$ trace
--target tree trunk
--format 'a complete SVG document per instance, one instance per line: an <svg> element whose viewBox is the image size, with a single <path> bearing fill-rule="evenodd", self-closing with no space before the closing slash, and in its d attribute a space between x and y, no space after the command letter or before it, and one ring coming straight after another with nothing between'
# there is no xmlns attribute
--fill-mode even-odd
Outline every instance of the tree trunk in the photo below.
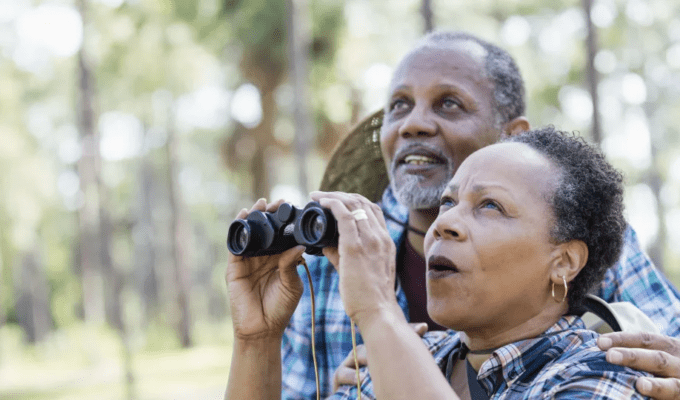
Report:
<svg viewBox="0 0 680 400"><path fill-rule="evenodd" d="M121 294L123 290L124 282L122 275L115 266L112 259L110 245L113 235L114 225L103 199L107 198L104 192L100 190L102 202L100 202L100 240L103 276L106 283L104 286L105 313L108 324L118 330L123 330L123 318L121 304Z"/></svg>
<svg viewBox="0 0 680 400"><path fill-rule="evenodd" d="M252 185L254 198L267 198L271 192L272 185L268 155L271 147L276 145L273 135L274 124L276 119L277 109L274 92L275 88L263 87L259 87L261 92L263 117L261 123L256 127L250 130L255 139L256 145L256 149L251 160L252 176Z"/></svg>
<svg viewBox="0 0 680 400"><path fill-rule="evenodd" d="M191 232L187 217L182 203L181 190L177 181L178 172L177 149L177 140L171 123L169 123L168 135L166 149L169 177L169 199L172 212L171 237L173 250L176 291L176 303L179 312L177 324L177 330L181 345L185 348L193 346L191 327L191 313L189 297L190 285L189 244Z"/></svg>
<svg viewBox="0 0 680 400"><path fill-rule="evenodd" d="M587 69L588 87L592 101L592 140L599 145L602 141L600 124L599 103L599 99L597 90L598 84L598 74L594 65L594 59L597 52L597 36L595 27L593 25L591 18L592 0L582 0L586 22L587 30L587 37L586 41L587 47Z"/></svg>
<svg viewBox="0 0 680 400"><path fill-rule="evenodd" d="M4 281L3 283L4 275L3 248L4 244L3 239L3 233L2 229L4 221L2 217L3 210L0 207L0 290L4 285ZM5 323L6 316L5 311L4 297L8 297L6 295L4 296L0 295L0 330L2 329ZM1 345L0 348L0 368L3 364L2 360L3 356Z"/></svg>
<svg viewBox="0 0 680 400"><path fill-rule="evenodd" d="M313 135L313 128L308 104L308 63L309 45L311 40L310 35L308 5L306 0L287 0L288 7L287 32L290 79L293 85L295 140L296 159L298 166L298 187L303 194L308 193L308 182L306 161Z"/></svg>
<svg viewBox="0 0 680 400"><path fill-rule="evenodd" d="M85 52L84 45L78 55L79 75L78 98L78 125L82 146L82 155L78 165L81 188L84 194L84 203L79 212L79 244L80 270L82 279L83 309L85 322L100 323L104 321L104 310L103 287L101 263L102 259L100 246L101 236L100 228L99 179L100 169L99 136L95 127L94 92L92 73ZM78 6L83 22L87 21L86 12L86 0L79 0Z"/></svg>
<svg viewBox="0 0 680 400"><path fill-rule="evenodd" d="M3 211L0 207L0 289L4 286L5 273L4 268L4 256L3 252L4 242L3 228L5 221L3 217ZM0 295L0 330L4 325L6 320L5 305L4 299L7 295L4 296ZM0 351L0 366L2 363L2 355Z"/></svg>
<svg viewBox="0 0 680 400"><path fill-rule="evenodd" d="M426 34L434 30L434 26L433 19L432 0L422 0L421 9L421 14L423 18L424 24L424 33Z"/></svg>
<svg viewBox="0 0 680 400"><path fill-rule="evenodd" d="M18 289L19 297L17 301L16 310L19 322L26 334L27 341L32 344L36 343L44 338L50 330L51 322L51 314L49 304L49 289L43 268L35 251L23 255L19 286Z"/></svg>
<svg viewBox="0 0 680 400"><path fill-rule="evenodd" d="M146 319L150 318L155 312L159 299L159 286L156 268L156 231L152 213L154 202L162 196L153 196L154 188L154 178L153 169L149 160L145 157L141 162L138 178L138 199L137 203L139 206L136 221L134 240L135 252L135 259L133 275L138 285L137 290L143 302Z"/></svg>

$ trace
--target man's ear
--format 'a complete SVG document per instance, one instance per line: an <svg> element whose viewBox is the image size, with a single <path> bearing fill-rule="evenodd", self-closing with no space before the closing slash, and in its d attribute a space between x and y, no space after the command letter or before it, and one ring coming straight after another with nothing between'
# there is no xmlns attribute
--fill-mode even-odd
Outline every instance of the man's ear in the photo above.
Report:
<svg viewBox="0 0 680 400"><path fill-rule="evenodd" d="M562 283L562 276L564 276L568 282L572 281L586 264L588 257L588 247L582 240L572 240L571 241L559 244L557 247L553 266L553 270L551 276L551 280L556 283Z"/></svg>
<svg viewBox="0 0 680 400"><path fill-rule="evenodd" d="M519 116L508 122L503 125L502 132L502 136L506 137L509 136L513 136L530 130L531 128L530 124L527 119L527 118L523 116Z"/></svg>

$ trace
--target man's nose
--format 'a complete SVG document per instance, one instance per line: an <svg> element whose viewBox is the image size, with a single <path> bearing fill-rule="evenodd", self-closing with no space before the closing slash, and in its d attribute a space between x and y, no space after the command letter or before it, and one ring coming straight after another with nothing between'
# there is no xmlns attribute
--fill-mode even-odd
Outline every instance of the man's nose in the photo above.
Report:
<svg viewBox="0 0 680 400"><path fill-rule="evenodd" d="M430 112L427 107L416 105L410 112L399 129L400 136L405 137L428 136L434 136L437 131L437 126Z"/></svg>

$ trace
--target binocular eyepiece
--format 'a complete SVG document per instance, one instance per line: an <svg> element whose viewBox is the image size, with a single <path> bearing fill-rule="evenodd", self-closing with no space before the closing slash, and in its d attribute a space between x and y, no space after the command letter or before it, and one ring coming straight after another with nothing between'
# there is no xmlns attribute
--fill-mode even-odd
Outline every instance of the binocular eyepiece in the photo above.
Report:
<svg viewBox="0 0 680 400"><path fill-rule="evenodd" d="M307 254L321 255L321 249L328 246L337 246L338 240L337 223L331 212L316 202L310 202L302 210L288 203L281 204L275 213L255 211L248 214L245 219L237 219L232 222L228 230L227 247L234 255L248 257L276 254L280 253L297 245L305 245Z"/></svg>

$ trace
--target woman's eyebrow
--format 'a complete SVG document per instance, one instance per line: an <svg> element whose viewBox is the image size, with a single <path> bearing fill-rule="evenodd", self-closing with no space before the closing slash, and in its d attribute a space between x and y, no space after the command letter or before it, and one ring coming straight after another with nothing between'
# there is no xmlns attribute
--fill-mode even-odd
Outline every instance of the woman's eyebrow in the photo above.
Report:
<svg viewBox="0 0 680 400"><path fill-rule="evenodd" d="M452 193L457 193L460 186L458 183L454 183L456 184L450 184L447 186L447 190Z"/></svg>
<svg viewBox="0 0 680 400"><path fill-rule="evenodd" d="M488 191L490 189L498 189L511 194L511 191L505 187L499 184L495 184L474 184L472 187L472 192L477 193ZM455 184L451 184L446 188L453 193L457 193L460 187L460 184L456 183Z"/></svg>

